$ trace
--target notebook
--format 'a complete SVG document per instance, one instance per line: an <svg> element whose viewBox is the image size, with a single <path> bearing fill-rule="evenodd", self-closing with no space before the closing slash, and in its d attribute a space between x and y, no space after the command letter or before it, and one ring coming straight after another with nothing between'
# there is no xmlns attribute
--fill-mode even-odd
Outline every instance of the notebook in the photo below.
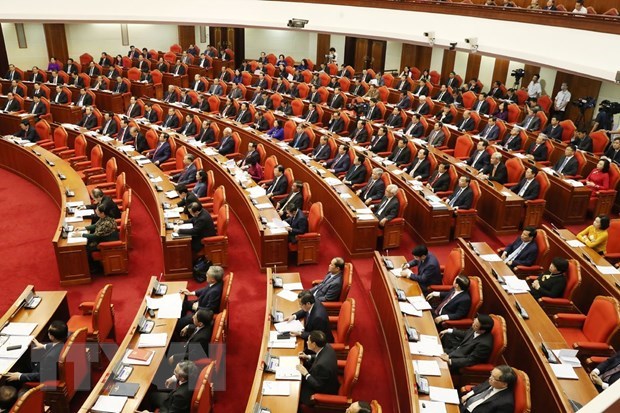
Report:
<svg viewBox="0 0 620 413"><path fill-rule="evenodd" d="M115 383L112 387L109 393L110 396L121 396L133 398L136 394L140 387L139 383Z"/></svg>

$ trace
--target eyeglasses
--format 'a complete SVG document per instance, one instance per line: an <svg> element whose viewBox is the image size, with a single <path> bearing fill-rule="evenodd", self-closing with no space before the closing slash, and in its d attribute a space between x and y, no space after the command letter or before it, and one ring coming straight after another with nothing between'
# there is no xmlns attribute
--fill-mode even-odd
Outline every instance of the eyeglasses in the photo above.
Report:
<svg viewBox="0 0 620 413"><path fill-rule="evenodd" d="M490 380L498 382L502 382L502 380L496 378L492 375L489 376L489 380Z"/></svg>

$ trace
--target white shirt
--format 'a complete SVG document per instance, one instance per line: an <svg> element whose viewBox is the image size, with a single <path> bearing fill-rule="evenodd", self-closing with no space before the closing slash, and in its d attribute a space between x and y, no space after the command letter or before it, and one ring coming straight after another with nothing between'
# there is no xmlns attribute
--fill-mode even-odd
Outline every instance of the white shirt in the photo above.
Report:
<svg viewBox="0 0 620 413"><path fill-rule="evenodd" d="M485 401L501 391L505 390L505 388L503 389L499 389L493 388L485 397L476 401L469 406L468 406L467 410L470 412L474 411L476 407L477 407Z"/></svg>
<svg viewBox="0 0 620 413"><path fill-rule="evenodd" d="M583 6L578 10L576 7L572 12L572 13L577 14L588 14L587 8Z"/></svg>
<svg viewBox="0 0 620 413"><path fill-rule="evenodd" d="M555 109L561 111L565 111L567 105L571 98L571 94L568 90L564 91L565 90L560 90L556 96L554 101Z"/></svg>
<svg viewBox="0 0 620 413"><path fill-rule="evenodd" d="M534 98L539 97L542 93L540 82L533 83L535 82L531 81L528 86L527 91L528 89L528 96Z"/></svg>

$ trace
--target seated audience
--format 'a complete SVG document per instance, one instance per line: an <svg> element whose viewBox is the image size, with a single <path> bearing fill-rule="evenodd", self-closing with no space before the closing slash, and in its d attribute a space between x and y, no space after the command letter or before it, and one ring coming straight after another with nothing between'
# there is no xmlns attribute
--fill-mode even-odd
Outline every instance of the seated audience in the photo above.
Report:
<svg viewBox="0 0 620 413"><path fill-rule="evenodd" d="M589 226L577 234L577 239L582 242L588 247L603 255L605 254L608 240L608 229L610 225L610 220L608 216L604 215L599 215L594 221L592 225Z"/></svg>
<svg viewBox="0 0 620 413"><path fill-rule="evenodd" d="M467 330L454 329L450 328L439 332L445 353L439 357L448 364L451 373L458 373L459 369L465 367L487 362L493 348L493 337L491 333L494 323L493 319L488 315L479 313L474 320L471 328Z"/></svg>
<svg viewBox="0 0 620 413"><path fill-rule="evenodd" d="M569 265L568 261L564 258L560 257L555 257L550 264L549 269L549 274L540 275L537 279L532 282L530 292L537 300L542 297L559 298L563 297L567 282L566 275Z"/></svg>
<svg viewBox="0 0 620 413"><path fill-rule="evenodd" d="M437 292L429 293L426 298L429 302L433 298L438 298L433 306L434 322L438 324L448 320L459 320L465 318L470 311L471 303L471 299L469 291L470 281L468 277L464 275L459 275L454 279L451 291Z"/></svg>
<svg viewBox="0 0 620 413"><path fill-rule="evenodd" d="M301 209L300 209L294 204L288 204L285 209L286 209L286 214L287 216L285 221L290 225L286 228L288 232L288 238L289 242L294 244L297 243L297 236L308 232L308 220Z"/></svg>
<svg viewBox="0 0 620 413"><path fill-rule="evenodd" d="M535 241L535 239L537 232L535 227L528 226L524 228L520 236L512 243L505 248L501 256L502 259L509 267L514 268L519 265L526 266L530 266L535 263L538 255L538 247Z"/></svg>
<svg viewBox="0 0 620 413"><path fill-rule="evenodd" d="M429 285L441 284L442 278L439 262L435 255L428 251L427 247L424 245L418 245L411 251L414 259L402 265L402 270L409 270L407 271L401 271L400 275L408 278L414 281L418 282L424 293ZM417 273L412 272L409 268L417 267Z"/></svg>
<svg viewBox="0 0 620 413"><path fill-rule="evenodd" d="M320 331L312 331L307 338L307 347L313 354L300 353L299 357L302 364L297 366L297 370L301 373L302 377L300 396L300 405L310 406L314 403L311 399L313 394L317 393L334 395L338 393L340 386L338 378L338 366L336 353L330 345L324 333Z"/></svg>
<svg viewBox="0 0 620 413"><path fill-rule="evenodd" d="M324 279L319 283L315 285L309 290L319 302L332 301L338 301L341 293L343 281L343 274L345 267L345 261L340 257L336 257L331 260L328 268L328 272Z"/></svg>
<svg viewBox="0 0 620 413"><path fill-rule="evenodd" d="M517 379L513 369L506 365L495 366L488 380L475 387L461 398L461 412L480 413L512 413L514 410L514 397L513 388Z"/></svg>
<svg viewBox="0 0 620 413"><path fill-rule="evenodd" d="M178 363L174 370L174 375L165 381L165 387L172 390L168 392L164 391L155 391L147 395L147 399L143 402L150 410L143 410L142 413L149 413L157 410L162 413L166 412L170 413L177 412L189 412L193 395L194 387L198 372L198 369L193 361L185 360Z"/></svg>

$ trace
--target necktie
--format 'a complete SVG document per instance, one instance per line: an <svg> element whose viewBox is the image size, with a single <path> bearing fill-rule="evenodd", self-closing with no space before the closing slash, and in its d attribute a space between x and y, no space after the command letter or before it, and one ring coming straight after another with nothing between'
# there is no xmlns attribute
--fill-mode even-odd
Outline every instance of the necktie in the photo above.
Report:
<svg viewBox="0 0 620 413"><path fill-rule="evenodd" d="M60 94L61 93L58 93L55 98L55 102L57 103L59 102Z"/></svg>
<svg viewBox="0 0 620 413"><path fill-rule="evenodd" d="M366 190L364 194L364 198L366 197L375 183L377 181L373 180L372 180L369 185L368 185Z"/></svg>
<svg viewBox="0 0 620 413"><path fill-rule="evenodd" d="M456 201L460 196L464 190L464 188L461 188L456 194L450 202L449 201L450 206L454 206L454 205Z"/></svg>
<svg viewBox="0 0 620 413"><path fill-rule="evenodd" d="M442 97L444 96L445 92L441 92L439 96L438 95L438 100L441 101L442 101Z"/></svg>
<svg viewBox="0 0 620 413"><path fill-rule="evenodd" d="M560 167L559 167L557 172L559 173L563 172L562 171L565 167L570 159L569 157L565 157L564 161L563 162Z"/></svg>
<svg viewBox="0 0 620 413"><path fill-rule="evenodd" d="M401 154L403 149L401 148L400 148L393 160L395 163L399 158L400 154Z"/></svg>
<svg viewBox="0 0 620 413"><path fill-rule="evenodd" d="M127 112L127 116L131 117L131 116L133 110L134 104L131 104Z"/></svg>
<svg viewBox="0 0 620 413"><path fill-rule="evenodd" d="M415 172L421 163L423 161L418 159L418 160L415 165L409 172L409 174L413 176L414 172Z"/></svg>
<svg viewBox="0 0 620 413"><path fill-rule="evenodd" d="M530 116L527 121L524 127L525 129L529 129L529 126L533 119L533 116Z"/></svg>
<svg viewBox="0 0 620 413"><path fill-rule="evenodd" d="M432 182L430 183L431 187L435 184L442 174L437 173L434 178Z"/></svg>
<svg viewBox="0 0 620 413"><path fill-rule="evenodd" d="M443 309L451 300L455 295L456 291L452 291L440 304L437 308L435 313L437 314L435 315L441 315L441 313Z"/></svg>
<svg viewBox="0 0 620 413"><path fill-rule="evenodd" d="M465 406L468 411L472 411L474 409L471 409L476 402L482 401L487 397L488 397L493 389L492 387L488 387L490 388L476 395L472 396L466 401Z"/></svg>
<svg viewBox="0 0 620 413"><path fill-rule="evenodd" d="M523 197L524 193L525 193L531 181L530 180L526 180L526 181L521 189L518 194L519 196Z"/></svg>
<svg viewBox="0 0 620 413"><path fill-rule="evenodd" d="M381 215L383 211L387 205L389 203L390 199L386 197L384 201L382 203L377 211L377 215Z"/></svg>
<svg viewBox="0 0 620 413"><path fill-rule="evenodd" d="M198 91L199 82L195 82L194 90L197 91Z"/></svg>
<svg viewBox="0 0 620 413"><path fill-rule="evenodd" d="M521 243L521 245L514 251L508 256L506 257L505 262L511 262L515 260L526 246L529 245L526 243Z"/></svg>
<svg viewBox="0 0 620 413"><path fill-rule="evenodd" d="M601 380L605 381L609 379L612 376L617 373L620 372L620 362L619 364L603 373L600 376Z"/></svg>
<svg viewBox="0 0 620 413"><path fill-rule="evenodd" d="M314 111L310 111L307 116L306 119L306 121L309 121L310 120L312 115Z"/></svg>
<svg viewBox="0 0 620 413"><path fill-rule="evenodd" d="M270 185L268 193L273 193L274 189L275 189L280 178L280 176L278 176L271 186Z"/></svg>
<svg viewBox="0 0 620 413"><path fill-rule="evenodd" d="M464 129L465 125L467 121L467 119L463 119L463 120L459 128L460 129Z"/></svg>
<svg viewBox="0 0 620 413"><path fill-rule="evenodd" d="M483 152L484 151L479 151L475 158L474 157L474 161L473 161L471 166L475 168L475 166L480 158Z"/></svg>

